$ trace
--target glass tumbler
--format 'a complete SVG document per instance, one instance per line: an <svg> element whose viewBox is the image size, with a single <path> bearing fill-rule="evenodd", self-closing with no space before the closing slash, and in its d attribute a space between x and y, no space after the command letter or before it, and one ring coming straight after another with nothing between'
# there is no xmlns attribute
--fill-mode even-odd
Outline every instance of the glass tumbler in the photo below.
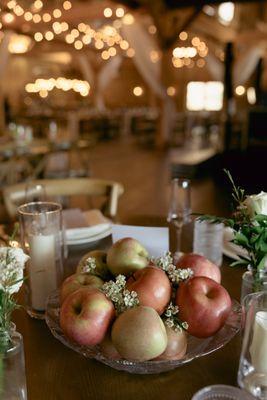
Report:
<svg viewBox="0 0 267 400"><path fill-rule="evenodd" d="M223 231L224 225L211 223L207 221L202 221L198 218L195 220L194 229L193 252L202 255L207 258L219 267L222 263L223 245Z"/></svg>
<svg viewBox="0 0 267 400"><path fill-rule="evenodd" d="M46 306L46 302L48 295L59 287L63 279L63 263L64 247L62 219L62 208L60 204L49 202L33 202L22 205L18 209L20 224L21 241L23 249L30 257L26 269L26 293L27 311L33 317L40 318L44 318L44 313Z"/></svg>
<svg viewBox="0 0 267 400"><path fill-rule="evenodd" d="M250 294L244 299L245 323L242 348L240 359L238 374L238 383L240 387L245 389L258 399L267 400L267 292L258 292L256 293Z"/></svg>

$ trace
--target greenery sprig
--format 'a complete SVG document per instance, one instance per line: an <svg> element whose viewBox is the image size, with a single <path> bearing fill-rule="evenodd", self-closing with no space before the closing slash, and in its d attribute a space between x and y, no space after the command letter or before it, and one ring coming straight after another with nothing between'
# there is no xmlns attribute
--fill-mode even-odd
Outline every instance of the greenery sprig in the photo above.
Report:
<svg viewBox="0 0 267 400"><path fill-rule="evenodd" d="M245 190L236 185L229 171L225 169L224 170L232 186L232 196L234 203L234 210L232 216L229 218L222 218L210 215L201 215L199 218L201 222L205 220L211 223L221 223L233 229L233 238L232 242L246 250L246 255L239 255L239 260L232 263L231 266L243 265L250 269L257 279L261 278L266 269L265 265L267 260L267 215L263 213L256 213L251 208L249 201L253 203L255 196L250 196L246 195ZM261 193L260 195L267 201L267 193Z"/></svg>

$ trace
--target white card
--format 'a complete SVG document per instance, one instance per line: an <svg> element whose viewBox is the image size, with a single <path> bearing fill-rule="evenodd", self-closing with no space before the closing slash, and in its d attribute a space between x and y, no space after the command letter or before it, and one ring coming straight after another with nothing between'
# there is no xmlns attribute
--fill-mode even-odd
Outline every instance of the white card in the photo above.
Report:
<svg viewBox="0 0 267 400"><path fill-rule="evenodd" d="M166 251L169 251L169 229L160 227L146 227L123 225L118 225L114 224L112 227L112 239L113 243L122 238L127 237L131 237L139 241L147 250L151 256L158 257L163 256Z"/></svg>

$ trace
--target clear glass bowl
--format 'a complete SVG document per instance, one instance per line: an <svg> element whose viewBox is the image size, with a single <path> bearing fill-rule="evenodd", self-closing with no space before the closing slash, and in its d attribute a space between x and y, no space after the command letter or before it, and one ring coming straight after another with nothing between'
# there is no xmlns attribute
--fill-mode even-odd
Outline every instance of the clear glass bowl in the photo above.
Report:
<svg viewBox="0 0 267 400"><path fill-rule="evenodd" d="M191 400L252 400L255 398L248 393L238 388L232 386L224 385L213 385L211 386L207 386L200 390L196 393L195 394Z"/></svg>
<svg viewBox="0 0 267 400"><path fill-rule="evenodd" d="M148 374L159 373L171 370L190 362L195 359L211 353L219 349L229 342L236 334L240 330L242 317L242 309L238 301L232 300L232 307L231 312L225 324L214 336L203 339L199 339L189 335L187 352L183 358L179 360L166 360L139 362L134 362L126 360L115 360L107 358L100 352L98 346L90 347L81 346L76 343L70 341L63 333L60 327L59 318L60 309L58 292L54 292L49 297L47 303L46 318L46 322L53 335L66 346L89 358L93 358L115 369L137 374Z"/></svg>

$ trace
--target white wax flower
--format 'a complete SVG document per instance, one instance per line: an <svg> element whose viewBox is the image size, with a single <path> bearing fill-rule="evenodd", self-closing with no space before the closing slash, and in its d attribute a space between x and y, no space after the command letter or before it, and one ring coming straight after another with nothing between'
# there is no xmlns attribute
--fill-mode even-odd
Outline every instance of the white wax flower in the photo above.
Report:
<svg viewBox="0 0 267 400"><path fill-rule="evenodd" d="M262 191L258 194L252 195L246 197L245 204L247 206L249 213L252 217L256 215L257 214L262 214L267 215L267 193Z"/></svg>
<svg viewBox="0 0 267 400"><path fill-rule="evenodd" d="M0 289L6 290L11 294L18 292L23 282L23 271L26 261L30 258L23 251L21 248L5 247L0 247Z"/></svg>

